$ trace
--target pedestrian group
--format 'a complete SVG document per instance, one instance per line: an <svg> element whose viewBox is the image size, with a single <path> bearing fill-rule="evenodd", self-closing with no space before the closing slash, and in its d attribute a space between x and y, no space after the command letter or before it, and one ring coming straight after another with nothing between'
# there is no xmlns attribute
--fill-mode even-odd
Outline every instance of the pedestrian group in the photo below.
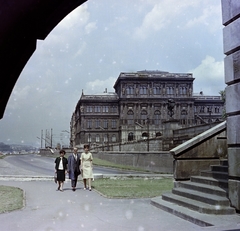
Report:
<svg viewBox="0 0 240 231"><path fill-rule="evenodd" d="M93 165L92 163L93 159L92 154L89 150L90 146L88 144L84 145L84 152L82 152L80 156L78 153L78 148L76 147L73 148L73 152L68 158L68 159L64 156L66 152L64 151L66 150L60 150L59 154L61 155L55 159L55 173L56 181L58 184L58 188L56 189L62 191L63 193L63 187L65 179L66 174L68 173L69 177L70 180L71 178L71 183L72 191L76 191L78 176L81 174L83 180L84 186L84 190L88 189L90 191L92 190L91 185L93 177Z"/></svg>

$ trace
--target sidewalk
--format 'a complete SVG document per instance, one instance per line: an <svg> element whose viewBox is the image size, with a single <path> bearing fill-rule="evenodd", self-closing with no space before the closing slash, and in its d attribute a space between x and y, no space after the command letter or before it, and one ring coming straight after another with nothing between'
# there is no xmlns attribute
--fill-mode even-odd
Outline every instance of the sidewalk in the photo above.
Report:
<svg viewBox="0 0 240 231"><path fill-rule="evenodd" d="M64 192L56 191L57 186L51 177L45 180L43 176L27 181L23 179L31 172L26 172L20 171L23 178L8 178L5 172L0 178L0 184L22 188L25 193L25 206L23 209L7 213L0 214L0 230L9 231L23 230L24 231L44 231L42 230L53 231L83 230L90 231L154 231L172 231L215 230L240 230L240 221L235 223L230 224L223 221L218 226L210 227L200 227L196 225L157 208L150 204L150 199L108 199L103 197L95 191L85 191L81 182L78 182L77 190L73 193L68 180L64 186ZM4 167L2 160L0 162L0 174ZM13 169L16 172L20 170ZM12 166L4 166L10 168Z"/></svg>

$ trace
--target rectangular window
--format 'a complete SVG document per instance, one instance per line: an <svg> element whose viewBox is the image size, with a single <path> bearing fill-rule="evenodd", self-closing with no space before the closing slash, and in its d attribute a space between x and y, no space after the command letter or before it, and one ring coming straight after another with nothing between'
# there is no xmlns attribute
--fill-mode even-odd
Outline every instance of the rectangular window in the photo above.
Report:
<svg viewBox="0 0 240 231"><path fill-rule="evenodd" d="M117 112L117 106L113 106L112 108L112 112L115 113Z"/></svg>
<svg viewBox="0 0 240 231"><path fill-rule="evenodd" d="M100 120L96 120L95 123L95 128L99 128L100 126Z"/></svg>
<svg viewBox="0 0 240 231"><path fill-rule="evenodd" d="M93 112L92 107L93 106L87 106L87 112Z"/></svg>
<svg viewBox="0 0 240 231"><path fill-rule="evenodd" d="M108 128L108 122L109 121L105 120L103 122L103 128L106 129Z"/></svg>
<svg viewBox="0 0 240 231"><path fill-rule="evenodd" d="M112 120L112 127L113 129L117 128L117 121L116 120Z"/></svg>
<svg viewBox="0 0 240 231"><path fill-rule="evenodd" d="M108 112L108 106L103 106L103 112Z"/></svg>
<svg viewBox="0 0 240 231"><path fill-rule="evenodd" d="M200 113L204 113L204 106L201 106L200 111Z"/></svg>
<svg viewBox="0 0 240 231"><path fill-rule="evenodd" d="M95 106L95 112L97 113L101 112L101 106Z"/></svg>
<svg viewBox="0 0 240 231"><path fill-rule="evenodd" d="M92 128L92 121L91 120L87 120L87 128L90 129Z"/></svg>

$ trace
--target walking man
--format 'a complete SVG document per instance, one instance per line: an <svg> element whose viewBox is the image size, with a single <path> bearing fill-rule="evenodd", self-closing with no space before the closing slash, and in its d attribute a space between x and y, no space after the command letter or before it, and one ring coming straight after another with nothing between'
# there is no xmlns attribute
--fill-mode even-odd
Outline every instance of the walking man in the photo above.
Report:
<svg viewBox="0 0 240 231"><path fill-rule="evenodd" d="M76 188L78 177L79 176L81 172L80 171L80 166L81 162L79 154L77 153L78 149L79 148L74 147L73 149L73 153L68 157L68 167L69 179L71 179L71 184L73 192L74 190L75 192Z"/></svg>

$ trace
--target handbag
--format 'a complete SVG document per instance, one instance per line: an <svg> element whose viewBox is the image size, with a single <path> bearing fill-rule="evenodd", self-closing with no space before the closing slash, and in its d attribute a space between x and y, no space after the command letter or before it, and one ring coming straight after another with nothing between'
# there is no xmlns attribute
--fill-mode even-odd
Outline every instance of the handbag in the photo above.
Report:
<svg viewBox="0 0 240 231"><path fill-rule="evenodd" d="M57 173L55 173L54 176L54 182L57 183Z"/></svg>

